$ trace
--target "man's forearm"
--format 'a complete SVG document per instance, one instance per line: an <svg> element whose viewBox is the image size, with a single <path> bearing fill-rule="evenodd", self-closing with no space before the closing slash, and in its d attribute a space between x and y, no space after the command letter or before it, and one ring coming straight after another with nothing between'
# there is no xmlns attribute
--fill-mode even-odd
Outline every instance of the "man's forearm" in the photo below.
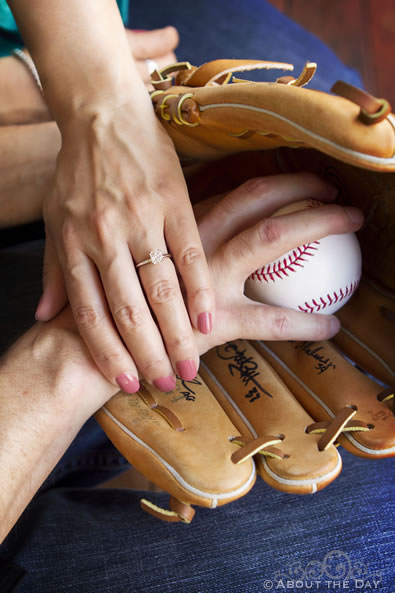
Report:
<svg viewBox="0 0 395 593"><path fill-rule="evenodd" d="M117 6L116 0L66 0L35 0L34 5L28 0L9 0L9 4L23 35L26 44L38 68L47 101L55 118L59 122L70 113L74 113L115 96L130 98L130 91L144 93L144 86L137 73Z"/></svg>
<svg viewBox="0 0 395 593"><path fill-rule="evenodd" d="M22 224L42 218L42 211L43 199L47 192L53 177L57 155L60 148L60 134L55 122L47 122L42 124L30 125L0 126L0 228L15 225Z"/></svg>
<svg viewBox="0 0 395 593"><path fill-rule="evenodd" d="M33 496L65 451L83 424L116 390L99 375L91 362L79 337L67 328L68 322L63 313L58 320L50 323L48 328L38 323L20 339L0 362L0 543L4 539Z"/></svg>

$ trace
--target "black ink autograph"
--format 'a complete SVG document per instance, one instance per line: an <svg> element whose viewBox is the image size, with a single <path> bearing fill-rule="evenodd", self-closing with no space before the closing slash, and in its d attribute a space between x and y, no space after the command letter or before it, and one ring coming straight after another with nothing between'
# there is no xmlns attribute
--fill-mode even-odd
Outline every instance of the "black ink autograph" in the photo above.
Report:
<svg viewBox="0 0 395 593"><path fill-rule="evenodd" d="M317 361L317 366L314 367L319 371L318 374L321 374L326 371L332 368L335 369L336 365L330 361L329 357L326 357L319 352L323 350L323 346L312 348L315 344L312 342L304 342L296 346L295 345L295 349L301 349L306 355L311 357Z"/></svg>
<svg viewBox="0 0 395 593"><path fill-rule="evenodd" d="M188 401L196 401L196 391L193 390L192 386L197 385L195 386L200 386L203 384L196 378L191 381L187 381L181 380L177 375L177 395L173 398L173 402L177 401L181 399L184 399Z"/></svg>
<svg viewBox="0 0 395 593"><path fill-rule="evenodd" d="M254 360L252 356L246 356L246 349L239 351L238 344L230 342L225 345L217 347L216 350L217 356L221 359L231 361L228 365L229 372L233 376L237 373L245 386L248 386L251 382L253 386L245 396L251 402L255 401L260 398L261 394L262 393L269 397L273 397L259 382L257 378L260 374L258 370L258 364Z"/></svg>

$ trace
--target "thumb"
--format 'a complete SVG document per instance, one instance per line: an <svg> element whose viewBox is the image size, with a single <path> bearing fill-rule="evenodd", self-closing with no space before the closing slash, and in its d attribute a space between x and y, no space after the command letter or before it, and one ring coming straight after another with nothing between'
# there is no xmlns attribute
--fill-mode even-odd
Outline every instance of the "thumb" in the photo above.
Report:
<svg viewBox="0 0 395 593"><path fill-rule="evenodd" d="M166 27L166 28L136 33L129 33L128 37L134 59L146 59L158 57L173 51L178 45L179 38L177 30L173 27Z"/></svg>
<svg viewBox="0 0 395 593"><path fill-rule="evenodd" d="M35 315L37 321L48 321L57 315L67 303L67 296L63 274L56 252L55 246L51 237L47 234L45 249L43 269L43 293L40 300Z"/></svg>

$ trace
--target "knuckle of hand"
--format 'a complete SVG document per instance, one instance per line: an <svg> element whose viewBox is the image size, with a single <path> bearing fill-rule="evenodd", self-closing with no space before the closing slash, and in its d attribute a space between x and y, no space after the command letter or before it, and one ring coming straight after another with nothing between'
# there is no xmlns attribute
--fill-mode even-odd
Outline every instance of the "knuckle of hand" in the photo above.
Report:
<svg viewBox="0 0 395 593"><path fill-rule="evenodd" d="M147 378L156 377L161 374L161 370L164 366L165 360L159 359L154 360L152 359L147 360L139 361L139 370L143 377Z"/></svg>
<svg viewBox="0 0 395 593"><path fill-rule="evenodd" d="M74 313L74 317L77 324L80 328L87 330L93 330L101 323L102 317L98 308L91 306L80 306L75 309Z"/></svg>
<svg viewBox="0 0 395 593"><path fill-rule="evenodd" d="M253 254L253 249L249 241L246 237L240 236L238 239L236 244L232 245L232 248L228 249L226 253L227 259L226 267L230 266L231 267L233 266L235 261L242 260L251 257Z"/></svg>
<svg viewBox="0 0 395 593"><path fill-rule="evenodd" d="M249 196L253 193L253 195L257 193L262 194L268 192L270 189L271 184L271 180L268 176L264 178L257 177L251 178L242 184L241 188L243 192Z"/></svg>
<svg viewBox="0 0 395 593"><path fill-rule="evenodd" d="M197 247L192 246L185 249L181 257L181 261L183 266L189 266L194 264L200 261L202 257L202 255L201 250Z"/></svg>
<svg viewBox="0 0 395 593"><path fill-rule="evenodd" d="M258 229L258 236L261 242L265 244L273 244L278 243L281 239L282 234L280 230L280 225L279 221L272 217L268 217L259 224Z"/></svg>
<svg viewBox="0 0 395 593"><path fill-rule="evenodd" d="M151 301L155 304L163 304L173 300L176 294L176 289L166 280L160 280L151 286L149 290L149 294Z"/></svg>
<svg viewBox="0 0 395 593"><path fill-rule="evenodd" d="M193 298L197 300L203 300L203 301L211 297L211 292L210 288L199 287L199 288L195 290L193 294Z"/></svg>
<svg viewBox="0 0 395 593"><path fill-rule="evenodd" d="M288 333L290 326L289 319L287 313L283 312L279 312L274 315L272 322L272 331L273 339L278 339L283 340L288 338Z"/></svg>
<svg viewBox="0 0 395 593"><path fill-rule="evenodd" d="M189 336L185 335L180 335L173 337L169 342L169 347L173 349L181 349L185 351L186 350L191 348L191 341ZM194 357L189 357L192 358Z"/></svg>
<svg viewBox="0 0 395 593"><path fill-rule="evenodd" d="M95 359L97 363L101 367L106 367L108 368L112 366L123 366L119 364L122 359L122 355L119 351L111 349L106 350L105 349L95 352Z"/></svg>
<svg viewBox="0 0 395 593"><path fill-rule="evenodd" d="M119 326L129 330L139 328L143 323L143 316L141 311L138 307L134 306L127 305L121 307L114 312L114 318L116 322Z"/></svg>

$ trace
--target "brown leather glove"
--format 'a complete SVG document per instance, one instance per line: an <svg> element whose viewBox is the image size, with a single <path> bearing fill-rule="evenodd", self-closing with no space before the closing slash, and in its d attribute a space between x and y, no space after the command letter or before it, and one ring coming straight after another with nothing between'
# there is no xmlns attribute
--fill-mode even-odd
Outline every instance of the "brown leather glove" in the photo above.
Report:
<svg viewBox="0 0 395 593"><path fill-rule="evenodd" d="M302 88L314 74L317 65L308 62L298 79L283 75L273 83L258 83L232 78L233 73L253 69L292 69L292 65L270 62L218 60L196 68L186 64L175 65L153 75L153 84L158 90L151 95L158 116L172 138L181 157L188 163L195 158L195 170L190 166L189 185L191 197L196 200L227 190L254 176L284 172L311 171L337 186L339 203L357 206L365 213L365 223L358 236L362 248L364 277L356 294L338 314L343 326L334 341L340 350L372 378L360 372L335 350L332 343L310 345L281 343L267 345L264 353L310 414L318 421L327 421L333 434L340 430L340 441L356 454L368 457L390 456L395 454L394 386L395 382L395 204L395 118L388 102L342 82L337 82L331 90L339 96ZM345 417L344 406L356 406L355 417L339 430L338 416ZM316 364L319 359L337 362L324 371ZM170 70L179 70L173 87L168 76ZM357 421L362 423L358 431L353 424Z"/></svg>
<svg viewBox="0 0 395 593"><path fill-rule="evenodd" d="M158 89L151 94L155 110L175 144L182 162L193 202L230 190L251 177L284 172L312 171L334 183L339 189L339 203L360 206L367 220L360 234L365 278L356 294L338 315L343 326L335 342L355 362L382 382L361 372L330 343L251 343L240 340L215 348L204 356L200 379L193 385L178 382L176 391L166 395L147 386L137 395L117 394L96 417L126 458L147 478L171 494L171 511L160 509L144 500L142 508L165 520L189 522L193 514L190 504L211 507L229 502L247 493L255 480L254 457L261 477L271 486L292 493L313 493L330 483L341 471L341 459L335 445L339 442L355 454L375 458L395 455L395 419L392 412L394 373L395 278L393 273L395 214L395 119L387 102L340 83L334 88L342 97L301 88L313 76L316 66L310 62L298 78L282 77L274 83L251 83L231 78L233 72L261 68L293 69L289 64L217 60L198 69L182 63L153 74L153 84ZM179 69L174 85L168 74Z"/></svg>

